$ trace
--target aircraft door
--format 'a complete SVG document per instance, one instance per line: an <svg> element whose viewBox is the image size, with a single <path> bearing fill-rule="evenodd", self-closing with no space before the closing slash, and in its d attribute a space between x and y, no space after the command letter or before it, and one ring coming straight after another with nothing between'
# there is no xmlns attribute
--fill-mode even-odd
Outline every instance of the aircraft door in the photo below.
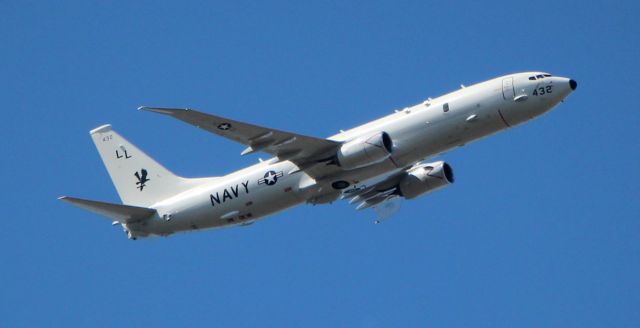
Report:
<svg viewBox="0 0 640 328"><path fill-rule="evenodd" d="M503 96L505 100L513 100L515 96L513 77L509 77L504 79L503 80L502 86Z"/></svg>

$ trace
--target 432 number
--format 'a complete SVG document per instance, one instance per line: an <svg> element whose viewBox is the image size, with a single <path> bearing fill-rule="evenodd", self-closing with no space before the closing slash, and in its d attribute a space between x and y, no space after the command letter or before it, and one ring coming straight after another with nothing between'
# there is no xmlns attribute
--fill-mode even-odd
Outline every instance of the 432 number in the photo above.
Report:
<svg viewBox="0 0 640 328"><path fill-rule="evenodd" d="M551 85L544 87L540 87L534 90L532 95L537 96L541 96L545 94L549 94L552 93L552 86Z"/></svg>

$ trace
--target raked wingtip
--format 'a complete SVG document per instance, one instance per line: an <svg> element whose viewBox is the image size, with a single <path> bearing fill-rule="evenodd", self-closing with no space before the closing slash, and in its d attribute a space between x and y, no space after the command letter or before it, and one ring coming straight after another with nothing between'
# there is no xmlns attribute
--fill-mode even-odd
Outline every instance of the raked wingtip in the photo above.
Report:
<svg viewBox="0 0 640 328"><path fill-rule="evenodd" d="M174 113L184 109L170 108L151 107L147 106L141 106L137 109L140 110L145 111L158 113L168 115L173 115Z"/></svg>

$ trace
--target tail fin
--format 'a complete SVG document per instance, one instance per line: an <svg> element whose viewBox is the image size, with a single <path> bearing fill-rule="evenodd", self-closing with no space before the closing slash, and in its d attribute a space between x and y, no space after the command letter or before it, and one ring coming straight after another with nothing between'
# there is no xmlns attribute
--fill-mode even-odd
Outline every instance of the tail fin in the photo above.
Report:
<svg viewBox="0 0 640 328"><path fill-rule="evenodd" d="M148 207L157 202L177 194L210 179L187 179L177 176L155 161L112 129L111 125L103 125L91 131L90 133L115 187L123 203L129 205Z"/></svg>

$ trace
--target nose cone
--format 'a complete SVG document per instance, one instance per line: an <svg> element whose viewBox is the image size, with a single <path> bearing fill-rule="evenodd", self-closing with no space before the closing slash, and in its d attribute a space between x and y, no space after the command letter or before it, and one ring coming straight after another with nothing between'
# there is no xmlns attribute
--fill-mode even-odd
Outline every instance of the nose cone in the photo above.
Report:
<svg viewBox="0 0 640 328"><path fill-rule="evenodd" d="M577 82L575 80L571 79L570 78L569 84L572 90L576 90L577 86Z"/></svg>

